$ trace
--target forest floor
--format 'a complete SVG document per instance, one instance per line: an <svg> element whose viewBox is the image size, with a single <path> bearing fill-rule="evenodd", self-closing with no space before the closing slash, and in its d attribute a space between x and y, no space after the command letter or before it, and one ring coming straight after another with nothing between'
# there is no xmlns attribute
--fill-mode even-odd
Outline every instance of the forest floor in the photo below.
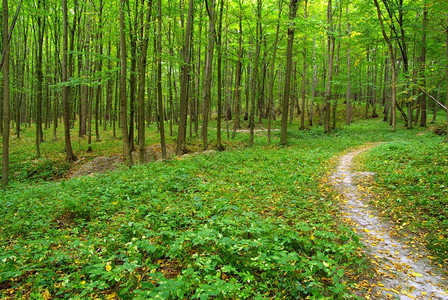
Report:
<svg viewBox="0 0 448 300"><path fill-rule="evenodd" d="M364 250L376 272L375 277L376 282L363 281L356 285L359 290L357 294L361 294L367 299L394 299L398 297L402 299L447 299L448 294L442 287L448 287L448 280L442 277L440 269L429 260L427 252L413 243L412 234L404 234L396 230L396 226L378 217L378 212L368 204L372 192L369 187L369 182L371 183L376 174L369 172L352 172L352 161L357 155L374 147L379 144L366 144L368 145L349 152L341 157L336 171L328 180L339 193L340 205L344 219L361 238L362 243L366 246Z"/></svg>
<svg viewBox="0 0 448 300"><path fill-rule="evenodd" d="M68 178L75 178L87 175L92 175L114 170L120 167L124 161L122 155L111 155L109 156L99 156L89 161L86 161L82 159L76 162L68 173ZM154 144L156 145L147 146L145 150L145 163L158 161L162 160L162 157L160 144ZM176 154L176 144L168 144L166 148L167 154L167 158L173 158ZM198 151L191 153L184 154L183 156L187 157L191 155L196 155L205 152L215 151L213 149L208 151ZM268 129L261 127L254 128L254 133L260 133L267 132ZM133 155L134 164L139 161L139 152L134 150ZM251 129L240 129L236 132L245 133L249 133ZM280 129L271 129L272 132L280 131Z"/></svg>

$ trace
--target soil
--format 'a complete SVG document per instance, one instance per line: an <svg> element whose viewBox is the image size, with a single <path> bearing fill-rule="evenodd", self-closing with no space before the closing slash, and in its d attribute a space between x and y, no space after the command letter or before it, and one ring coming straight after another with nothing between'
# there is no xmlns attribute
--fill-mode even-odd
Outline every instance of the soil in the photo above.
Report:
<svg viewBox="0 0 448 300"><path fill-rule="evenodd" d="M78 166L79 165L71 175L70 178L74 178L83 176L96 174L114 170L124 163L123 157L118 155L114 156L107 156L97 157L90 161L86 163L78 162ZM160 145L153 145L146 148L145 155L145 163L150 162L162 160L161 149ZM169 158L175 155L175 147L171 145L167 145L166 149L167 153L167 157ZM132 152L134 163L139 162L139 151Z"/></svg>
<svg viewBox="0 0 448 300"><path fill-rule="evenodd" d="M375 174L366 172L352 172L352 160L358 154L371 148L376 145L369 145L364 148L352 151L341 157L336 171L329 180L341 197L340 207L346 222L352 226L365 246L365 252L369 259L375 266L375 278L377 282L371 285L359 284L357 293L367 299L448 299L447 287L448 283L447 279L442 277L442 272L427 259L428 254L424 249L412 248L411 236L405 237L399 235L393 228L393 224L379 218L378 213L368 205L368 195L361 191L369 188L364 185L370 180L374 180Z"/></svg>

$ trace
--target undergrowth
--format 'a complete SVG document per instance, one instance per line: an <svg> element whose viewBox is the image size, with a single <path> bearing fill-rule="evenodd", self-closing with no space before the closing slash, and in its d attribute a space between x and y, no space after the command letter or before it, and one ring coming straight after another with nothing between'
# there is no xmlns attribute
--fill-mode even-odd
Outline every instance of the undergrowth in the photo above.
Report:
<svg viewBox="0 0 448 300"><path fill-rule="evenodd" d="M379 146L365 155L363 159L364 166L369 170L376 173L376 192L380 195L372 201L385 215L396 222L399 229L410 231L417 235L432 253L432 258L438 261L447 272L448 257L448 144L443 142L444 138L429 132L412 138L394 141Z"/></svg>
<svg viewBox="0 0 448 300"><path fill-rule="evenodd" d="M263 136L256 139L254 147L149 164L106 174L32 186L15 182L8 191L0 191L0 242L0 289L4 298L47 298L54 297L78 299L91 297L132 299L163 298L188 298L201 299L214 298L280 299L284 298L337 299L354 298L348 290L356 275L366 271L357 236L340 221L338 209L327 188L320 186L320 178L330 171L329 159L352 147L368 142L410 138L416 131L392 132L388 125L371 119L324 135L321 128L304 131L289 131L289 147L269 146ZM273 132L273 138L278 141L280 132Z"/></svg>

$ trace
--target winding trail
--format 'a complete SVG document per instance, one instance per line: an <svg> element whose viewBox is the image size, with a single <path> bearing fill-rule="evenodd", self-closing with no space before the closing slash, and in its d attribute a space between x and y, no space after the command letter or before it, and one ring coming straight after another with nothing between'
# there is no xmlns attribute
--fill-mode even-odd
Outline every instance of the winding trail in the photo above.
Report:
<svg viewBox="0 0 448 300"><path fill-rule="evenodd" d="M360 149L352 151L341 157L339 164L335 173L329 178L331 183L342 198L340 206L346 222L352 226L358 234L365 246L365 251L371 261L375 265L376 277L377 282L373 284L358 284L358 292L367 299L448 299L448 293L443 290L448 288L448 281L440 275L440 271L427 259L427 253L421 249L417 250L411 249L407 240L400 236L392 229L392 225L379 218L376 211L367 205L368 199L358 189L359 179L373 178L374 174L365 172L352 172L351 168L353 158L362 152L370 149L378 144L371 144Z"/></svg>

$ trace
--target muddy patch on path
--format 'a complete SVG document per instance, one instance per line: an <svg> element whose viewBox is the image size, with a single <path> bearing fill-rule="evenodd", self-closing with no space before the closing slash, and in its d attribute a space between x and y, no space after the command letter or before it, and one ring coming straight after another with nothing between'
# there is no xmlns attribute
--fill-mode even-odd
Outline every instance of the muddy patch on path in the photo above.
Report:
<svg viewBox="0 0 448 300"><path fill-rule="evenodd" d="M358 154L375 146L370 145L360 149L352 151L341 157L336 172L330 177L330 181L342 198L340 207L346 222L352 226L360 237L365 246L365 252L375 267L376 282L369 284L359 284L357 294L368 299L448 299L448 294L446 290L448 286L448 282L441 274L440 270L427 259L427 254L424 249L410 249L409 242L405 237L399 237L393 229L393 225L379 218L377 212L368 205L368 201L358 188L360 178L364 183L367 176L373 180L374 173L352 172L352 160Z"/></svg>

